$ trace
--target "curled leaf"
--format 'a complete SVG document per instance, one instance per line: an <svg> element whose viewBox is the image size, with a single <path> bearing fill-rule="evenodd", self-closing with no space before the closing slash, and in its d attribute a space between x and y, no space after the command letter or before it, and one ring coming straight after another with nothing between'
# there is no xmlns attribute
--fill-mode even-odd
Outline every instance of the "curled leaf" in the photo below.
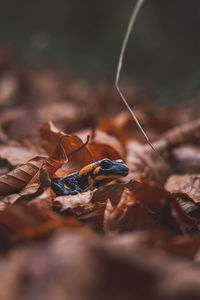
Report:
<svg viewBox="0 0 200 300"><path fill-rule="evenodd" d="M104 158L107 157L112 160L113 159L114 160L120 158L124 158L125 154L125 149L123 145L116 138L96 129L97 130L92 131L91 136L90 142L88 146L89 149L92 153L95 158L95 160L99 160Z"/></svg>
<svg viewBox="0 0 200 300"><path fill-rule="evenodd" d="M89 144L88 147L89 150L92 154L94 158L94 161L97 161L106 158L108 158L112 160L116 160L121 158L120 154L113 148L111 146L101 143L103 144L94 143L96 144Z"/></svg>
<svg viewBox="0 0 200 300"><path fill-rule="evenodd" d="M68 163L69 164L65 165L65 171L70 172L77 170L90 163L94 160L91 154L87 148L79 137L75 135L67 135L55 127L52 122L47 122L49 123L44 124L40 130L41 135L46 139L48 143L47 142L46 148L48 152L52 154L52 155L55 159L59 159L60 150L62 153L64 152L68 159Z"/></svg>
<svg viewBox="0 0 200 300"><path fill-rule="evenodd" d="M4 195L15 191L23 188L35 175L40 169L44 166L48 173L50 174L54 174L57 169L61 167L64 163L64 161L59 161L47 156L36 156L25 164L22 165L18 167L12 171L4 175L0 176L0 195Z"/></svg>
<svg viewBox="0 0 200 300"><path fill-rule="evenodd" d="M42 167L22 190L17 193L5 196L0 201L2 203L1 210L15 203L16 202L27 202L36 197L42 193L44 188L48 186L50 186L50 179L48 174L46 170Z"/></svg>

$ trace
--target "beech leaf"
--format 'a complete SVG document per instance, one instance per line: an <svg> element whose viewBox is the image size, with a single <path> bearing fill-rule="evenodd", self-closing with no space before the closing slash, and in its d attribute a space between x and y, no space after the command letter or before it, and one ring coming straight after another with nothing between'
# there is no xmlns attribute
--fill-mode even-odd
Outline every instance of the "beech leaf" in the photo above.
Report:
<svg viewBox="0 0 200 300"><path fill-rule="evenodd" d="M47 156L36 156L25 164L22 165L18 167L12 171L4 175L0 176L0 195L4 195L13 192L22 188L31 180L40 169L41 169L43 165L49 174L54 174L56 170L62 166L64 162L65 161L59 161L51 158Z"/></svg>

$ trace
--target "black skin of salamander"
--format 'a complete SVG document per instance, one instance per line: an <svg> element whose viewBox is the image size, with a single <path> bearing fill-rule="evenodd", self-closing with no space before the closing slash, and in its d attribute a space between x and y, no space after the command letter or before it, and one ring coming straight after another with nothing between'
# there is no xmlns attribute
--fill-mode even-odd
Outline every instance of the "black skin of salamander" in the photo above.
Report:
<svg viewBox="0 0 200 300"><path fill-rule="evenodd" d="M79 171L77 171L70 175L66 177L62 178L58 178L52 179L51 186L56 195L56 196L73 195L83 192L90 185L88 180L89 176L94 180L93 185L93 187L98 187L107 183L115 179L115 176L123 176L123 177L128 175L129 170L126 164L122 161L114 161L107 159L106 159L92 163L94 164L94 168L84 175L79 176ZM102 175L105 177L102 180L96 180L95 182L95 177L99 176ZM95 171L96 166L100 167L97 174L93 174L94 169ZM68 188L68 189L63 185L65 184ZM109 178L105 178L108 176L109 176ZM112 175L114 175L113 177L112 179Z"/></svg>

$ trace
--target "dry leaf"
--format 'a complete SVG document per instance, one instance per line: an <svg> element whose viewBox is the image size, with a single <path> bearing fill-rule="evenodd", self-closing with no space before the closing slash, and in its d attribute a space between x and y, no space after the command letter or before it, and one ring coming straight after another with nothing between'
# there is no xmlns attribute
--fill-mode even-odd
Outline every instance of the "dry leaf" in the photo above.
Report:
<svg viewBox="0 0 200 300"><path fill-rule="evenodd" d="M81 232L89 233L90 231L86 228L79 222L75 219L71 218L63 218L53 214L50 210L45 209L33 204L28 206L20 204L21 205L17 204L3 211L0 211L0 224L1 230L0 234L1 242L1 250L5 247L11 246L13 244L29 241L36 239L44 239L48 237L55 231L62 228L67 228L71 230L75 229Z"/></svg>
<svg viewBox="0 0 200 300"><path fill-rule="evenodd" d="M1 159L0 157L0 176L5 174L9 172L13 169L12 165L5 159Z"/></svg>
<svg viewBox="0 0 200 300"><path fill-rule="evenodd" d="M105 208L105 203L101 203L97 202L95 203L91 203L92 198L94 193L94 191L89 190L87 191L76 195L60 196L55 198L53 203L54 207L54 210L66 216L77 217L79 221L80 220L85 224L86 224L94 230L101 231L102 233L103 227L103 216Z"/></svg>
<svg viewBox="0 0 200 300"><path fill-rule="evenodd" d="M49 106L45 105L47 104L39 106L37 110L37 114L39 117L43 122L52 121L56 121L56 125L57 124L59 120L61 124L68 125L68 126L73 124L77 119L78 114L79 116L79 111L77 111L77 106L76 106L71 102L67 102L62 101L64 102L54 102L47 105Z"/></svg>
<svg viewBox="0 0 200 300"><path fill-rule="evenodd" d="M107 202L108 198L110 200L112 205L115 206L118 204L121 198L121 196L125 187L125 184L121 183L114 183L116 184L110 183L112 184L102 186L98 188L97 192L96 190L93 196L92 201L94 203L102 202L103 203Z"/></svg>
<svg viewBox="0 0 200 300"><path fill-rule="evenodd" d="M120 201L116 207L112 207L110 201L107 202L107 204L104 215L104 227L105 233L109 234L115 232L121 232L139 229L153 229L158 228L163 225L162 218L162 212L160 215L161 218L159 218L159 214L155 211L150 209L148 205L146 205L140 201L137 197L126 188L122 194ZM166 210L164 213L168 213Z"/></svg>
<svg viewBox="0 0 200 300"><path fill-rule="evenodd" d="M4 114L1 118L0 123L4 131L7 135L10 138L14 140L21 138L26 135L31 133L36 130L38 130L42 123L37 117L32 109L31 111L30 108L20 107L20 108L11 110L6 114Z"/></svg>
<svg viewBox="0 0 200 300"><path fill-rule="evenodd" d="M68 163L65 167L65 171L70 172L77 170L90 163L93 162L93 158L91 154L85 146L82 141L78 136L72 135L68 135L66 136L63 132L58 130L53 124L54 123L51 122L44 124L40 130L41 135L48 141L46 148L49 154L50 153L54 153L53 155L57 160L59 157L60 148L62 148L62 152L64 151L65 155L68 157ZM59 147L57 147L57 146L59 142Z"/></svg>
<svg viewBox="0 0 200 300"><path fill-rule="evenodd" d="M92 154L95 155L99 155L97 156L101 158L99 159L105 158L104 153L105 155L107 150L108 154L110 150L110 157L107 158L114 159L112 160L122 157L120 158L124 158L125 154L125 150L124 145L121 144L117 139L112 136L110 136L103 132L97 129L93 131L91 133L91 137L90 142L88 146L91 151L93 150ZM96 145L95 149L90 147L94 145ZM100 147L101 151L99 150L98 152L98 147ZM114 156L118 158L116 158L112 157ZM104 151L104 147L105 149L105 154ZM98 154L95 153L97 152ZM102 150L102 154L101 152Z"/></svg>
<svg viewBox="0 0 200 300"><path fill-rule="evenodd" d="M32 200L31 199L28 203L28 205L33 205L33 204L38 206L39 207L43 209L47 209L51 210L53 205L53 200L54 196L50 187L46 188L45 188L43 192Z"/></svg>
<svg viewBox="0 0 200 300"><path fill-rule="evenodd" d="M181 125L174 128L168 131L161 136L158 140L153 143L153 147L159 152L163 159L160 158L157 154L152 151L148 145L141 145L133 141L130 141L127 146L128 149L127 162L130 170L129 175L136 176L137 179L140 179L144 171L147 166L151 169L152 173L153 179L162 184L165 182L170 173L172 173L174 161L170 161L171 157L171 153L174 149L182 144L190 143L195 145L198 143L200 135L200 120L196 120L187 124Z"/></svg>
<svg viewBox="0 0 200 300"><path fill-rule="evenodd" d="M171 159L173 163L174 174L175 173L180 174L195 174L200 173L200 147L195 145L185 145L181 146L180 146L172 150L172 155Z"/></svg>
<svg viewBox="0 0 200 300"><path fill-rule="evenodd" d="M150 249L142 243L146 236L139 237L138 232L115 237L111 239L105 239L99 236L92 237L70 232L65 232L58 235L54 235L54 238L44 243L35 245L34 247L21 247L20 251L10 252L9 256L6 257L0 261L0 299L23 299L24 293L32 298L45 299L53 300L59 296L59 300L74 299L80 299L84 300L91 299L124 299L129 300L133 299L133 294L135 300L148 299L154 300L161 299L172 300L189 299L198 300L200 292L200 270L198 265L185 258L178 258L157 249Z"/></svg>
<svg viewBox="0 0 200 300"><path fill-rule="evenodd" d="M83 206L87 204L91 201L93 195L93 191L89 190L88 191L74 195L69 195L56 197L54 200L54 206L58 208L61 212L70 208L74 208L78 206Z"/></svg>
<svg viewBox="0 0 200 300"><path fill-rule="evenodd" d="M94 161L98 161L103 159L106 158L113 160L116 160L121 158L120 154L113 148L111 146L104 144L100 144L96 143L98 144L89 144L88 147L89 151L92 153L94 160Z"/></svg>
<svg viewBox="0 0 200 300"><path fill-rule="evenodd" d="M51 185L50 179L48 174L46 170L42 167L22 190L18 193L8 195L0 199L1 205L2 203L1 210L2 210L16 202L27 202L41 194L43 192L44 188Z"/></svg>
<svg viewBox="0 0 200 300"><path fill-rule="evenodd" d="M122 145L125 145L127 139L126 138L125 133L123 129L120 125L116 124L116 120L115 119L111 119L107 118L108 119L100 119L98 123L98 127L101 131L106 132L109 136L113 136L118 140L120 141Z"/></svg>
<svg viewBox="0 0 200 300"><path fill-rule="evenodd" d="M40 169L44 166L48 173L50 174L54 174L56 170L62 166L64 162L65 161L61 161L55 160L47 156L37 156L32 159L25 164L18 167L12 171L7 174L0 176L0 195L4 195L13 192L22 188L31 180Z"/></svg>
<svg viewBox="0 0 200 300"><path fill-rule="evenodd" d="M4 145L0 145L0 157L3 159L7 159L11 165L15 167L22 164L26 163L27 161L31 159L38 154L35 150L21 146L20 143L16 142L12 142L12 143Z"/></svg>
<svg viewBox="0 0 200 300"><path fill-rule="evenodd" d="M168 228L176 232L185 232L185 230L189 230L193 227L196 228L197 223L195 219L189 216L183 211L175 197L163 188L159 186L154 182L151 181L147 182L142 182L132 181L127 184L127 186L130 190L134 194L135 200L147 207L151 211L155 214L156 219L156 223Z"/></svg>
<svg viewBox="0 0 200 300"><path fill-rule="evenodd" d="M165 188L172 193L184 193L190 197L195 203L200 203L200 175L196 174L191 175L189 174L185 175L173 175L168 178L166 184L165 183Z"/></svg>

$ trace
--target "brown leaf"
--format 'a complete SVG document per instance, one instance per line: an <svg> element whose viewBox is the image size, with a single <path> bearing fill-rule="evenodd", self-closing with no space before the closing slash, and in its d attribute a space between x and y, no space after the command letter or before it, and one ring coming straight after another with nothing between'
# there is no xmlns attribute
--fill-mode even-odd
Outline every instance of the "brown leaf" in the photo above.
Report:
<svg viewBox="0 0 200 300"><path fill-rule="evenodd" d="M8 195L0 199L0 211L4 210L16 202L19 198L20 197L18 193L16 193L14 194Z"/></svg>
<svg viewBox="0 0 200 300"><path fill-rule="evenodd" d="M189 145L184 144L184 145L178 147L172 150L171 157L173 168L174 173L180 174L195 174L200 173L200 147L195 145Z"/></svg>
<svg viewBox="0 0 200 300"><path fill-rule="evenodd" d="M112 205L115 206L118 204L121 198L125 185L124 183L114 183L116 184L112 184L106 185L99 187L97 191L96 190L93 196L92 201L94 203L100 202L103 203L107 202L108 198L110 200Z"/></svg>
<svg viewBox="0 0 200 300"><path fill-rule="evenodd" d="M163 249L165 249L167 251L176 255L182 256L190 258L194 258L195 254L196 255L200 248L200 237L196 235L197 236L188 236L172 238L166 241L164 245L163 243Z"/></svg>
<svg viewBox="0 0 200 300"><path fill-rule="evenodd" d="M91 154L85 146L81 139L77 136L73 135L66 135L61 131L60 131L54 126L52 122L51 122L44 124L40 130L41 135L48 141L47 148L48 153L54 153L53 155L57 160L59 157L60 148L62 148L62 150L68 158L68 163L65 167L65 171L72 172L81 168L85 165L89 164L89 163L93 162L93 158ZM59 145L59 147L56 146Z"/></svg>
<svg viewBox="0 0 200 300"><path fill-rule="evenodd" d="M75 208L78 206L83 206L87 204L91 201L93 195L93 191L89 190L88 191L74 195L69 195L56 197L54 200L54 206L58 208L61 212L70 208Z"/></svg>
<svg viewBox="0 0 200 300"><path fill-rule="evenodd" d="M58 161L46 156L36 156L25 164L18 167L12 171L5 175L0 176L0 195L4 195L13 192L22 188L31 180L40 169L41 169L43 165L49 174L54 174L56 170L62 166L64 162L65 161Z"/></svg>
<svg viewBox="0 0 200 300"><path fill-rule="evenodd" d="M151 141L157 140L162 133L170 129L174 125L172 121L169 118L166 107L164 111L160 110L152 111L151 107L146 108L145 106L138 108L133 108L134 112L142 127L147 134ZM111 123L111 129L112 127L112 123L123 132L124 138L133 140L144 144L145 142L144 138L141 133L138 129L137 126L126 110L113 119L109 120ZM102 129L104 126L102 123Z"/></svg>
<svg viewBox="0 0 200 300"><path fill-rule="evenodd" d="M163 160L155 153L150 149L149 145L141 145L131 140L127 145L128 151L127 159L127 163L130 169L129 176L136 176L135 179L140 179L142 174L147 166L151 169L152 173L153 179L163 185L170 173L172 173L173 168L174 160L171 161L172 151L177 147L183 144L189 143L194 145L198 144L199 139L200 135L200 119L192 122L182 125L176 127L170 130L165 133L157 140L153 142L153 146L158 152L162 156Z"/></svg>
<svg viewBox="0 0 200 300"><path fill-rule="evenodd" d="M54 237L44 243L35 244L34 247L21 247L16 251L10 251L9 255L1 259L0 264L0 295L1 299L23 299L27 294L29 298L36 299L57 299L59 294L59 300L78 299L86 300L89 299L112 299L141 300L145 299L156 300L161 299L172 300L189 299L198 300L200 292L200 271L199 264L187 259L171 255L159 249L151 249L143 244L143 239L148 238L145 233L139 236L138 232L106 239L99 236L87 236L72 232L64 232L59 234L54 234Z"/></svg>
<svg viewBox="0 0 200 300"><path fill-rule="evenodd" d="M157 223L163 225L161 226L166 226L175 232L178 231L183 232L188 229L188 230L192 227L196 227L197 223L195 219L189 216L183 211L175 197L163 188L159 186L154 182L151 181L147 182L142 182L132 181L127 184L127 186L134 195L135 199L147 207L148 209L156 214Z"/></svg>
<svg viewBox="0 0 200 300"><path fill-rule="evenodd" d="M12 142L12 143L4 145L0 145L0 157L4 159L7 159L11 165L15 167L17 166L25 163L32 158L38 154L34 149L27 148L20 145L20 143L16 142Z"/></svg>
<svg viewBox="0 0 200 300"><path fill-rule="evenodd" d="M65 171L70 172L76 171L80 169L84 166L88 164L93 162L94 160L93 156L79 137L74 135L71 135L71 136L63 138L61 143L64 150L68 158L68 162L64 167Z"/></svg>
<svg viewBox="0 0 200 300"><path fill-rule="evenodd" d="M37 114L42 121L45 122L50 121L50 120L54 122L58 125L58 123L63 125L66 127L64 128L69 127L73 125L77 120L78 115L80 117L79 111L77 110L77 106L75 106L72 102L60 101L58 102L54 102L47 105L40 105L37 109Z"/></svg>
<svg viewBox="0 0 200 300"><path fill-rule="evenodd" d="M1 247L7 247L13 244L29 241L36 239L43 239L47 238L55 231L61 228L67 228L71 230L81 230L79 231L87 233L90 231L75 219L71 218L63 218L58 216L54 214L49 210L39 207L33 204L28 206L20 204L22 205L17 204L5 210L0 212L0 224L1 230L0 235L1 243Z"/></svg>
<svg viewBox="0 0 200 300"><path fill-rule="evenodd" d="M33 66L25 69L21 80L22 82L23 91L25 94L25 101L31 99L31 103L34 107L43 104L47 105L52 102L55 103L64 97L63 90L63 78L60 72L59 72L54 69L41 67L41 66Z"/></svg>
<svg viewBox="0 0 200 300"><path fill-rule="evenodd" d="M107 233L111 231L111 232L116 230L116 227L112 219L112 222L111 220L111 216L114 210L114 208L111 203L110 199L108 199L106 203L106 207L104 213L103 228L105 233Z"/></svg>
<svg viewBox="0 0 200 300"><path fill-rule="evenodd" d="M7 208L12 205L18 201L19 201L23 199L23 201L27 201L36 196L37 196L38 191L39 187L38 183L34 183L32 184L28 185L24 187L21 192L12 194L6 196L1 199L0 200L1 206L0 210L3 210Z"/></svg>
<svg viewBox="0 0 200 300"><path fill-rule="evenodd" d="M132 193L126 188L125 188L120 201L116 207L112 207L110 201L108 201L106 207L104 215L104 230L106 234L117 232L121 232L128 231L136 229L149 229L156 228L156 226L160 226L161 222L154 212L149 210L144 204L139 202L135 197L133 193Z"/></svg>
<svg viewBox="0 0 200 300"><path fill-rule="evenodd" d="M18 79L16 75L17 74L7 72L3 74L5 75L0 77L0 106L7 105L11 102L12 104L13 98L18 91Z"/></svg>
<svg viewBox="0 0 200 300"><path fill-rule="evenodd" d="M190 197L194 202L199 203L200 203L200 175L196 174L191 175L189 174L185 175L173 175L169 177L165 185L165 188L172 193L184 193Z"/></svg>
<svg viewBox="0 0 200 300"><path fill-rule="evenodd" d="M50 120L50 122L43 124L41 128L40 127L40 132L41 136L49 143L44 144L46 145L44 146L48 154L51 155L55 152L55 148L56 149L59 142L60 137L64 136L65 134L54 126L54 125Z"/></svg>
<svg viewBox="0 0 200 300"><path fill-rule="evenodd" d="M66 216L70 216L78 218L78 220L80 220L85 224L86 224L94 230L101 231L102 233L103 229L103 216L105 208L105 203L98 203L100 202L91 203L92 198L94 193L94 191L89 190L87 191L76 195L60 196L55 198L53 202L54 208L56 211Z"/></svg>
<svg viewBox="0 0 200 300"><path fill-rule="evenodd" d="M122 145L125 145L127 139L126 138L125 133L123 129L120 125L118 125L114 119L110 119L109 118L105 119L100 119L98 123L98 128L102 131L107 133L108 135L113 136L118 140L120 141Z"/></svg>
<svg viewBox="0 0 200 300"><path fill-rule="evenodd" d="M124 132L126 139L126 140L131 139L133 139L139 142L144 143L144 140L135 123L130 116L128 112L125 111L120 114L114 119L114 123ZM141 125L144 129L145 131L147 130L148 131L147 133L149 137L149 130L146 125L146 119L144 113L142 113L142 111L134 108L134 112ZM151 138L152 140L152 135Z"/></svg>
<svg viewBox="0 0 200 300"><path fill-rule="evenodd" d="M88 146L91 151L93 150L92 154L95 155L98 148L99 147L101 147L101 151L99 151L98 157L100 157L100 159L107 157L105 155L107 151L107 155L108 155L110 151L110 159L124 158L125 154L125 150L124 145L120 143L120 141L113 137L101 131L96 129L91 132L91 137L90 142ZM91 146L95 147L92 145L96 145L95 149L91 148ZM102 154L101 152L102 150ZM104 152L105 150L105 154Z"/></svg>
<svg viewBox="0 0 200 300"><path fill-rule="evenodd" d="M120 230L121 224L124 225L124 224L127 220L125 217L128 207L132 206L134 203L133 197L132 196L130 192L125 188L125 189L122 194L120 202L119 202L115 208L112 205L109 199L107 202L106 207L104 215L104 229L106 233L108 233L114 231ZM134 214L132 216L134 219Z"/></svg>
<svg viewBox="0 0 200 300"><path fill-rule="evenodd" d="M35 131L35 132L27 134L27 135L19 139L19 145L31 151L32 153L34 150L36 154L37 152L37 155L46 155L47 153L43 146L44 141L38 133L38 131ZM16 140L15 143L17 143Z"/></svg>
<svg viewBox="0 0 200 300"><path fill-rule="evenodd" d="M126 161L129 168L129 174L127 178L129 180L133 178L137 180L141 180L144 175L145 169L148 168L150 169L152 175L152 179L161 184L163 184L170 173L171 172L169 164L167 164L167 161L161 159L156 153L152 151L149 146L145 146L131 140L127 143L127 157Z"/></svg>
<svg viewBox="0 0 200 300"><path fill-rule="evenodd" d="M73 209L70 209L69 211L72 215L73 216L78 216L78 220L82 221L85 224L89 227L96 231L103 233L103 220L106 203L102 203L96 202L98 203L90 203L82 207L77 207Z"/></svg>
<svg viewBox="0 0 200 300"><path fill-rule="evenodd" d="M88 147L89 151L92 153L94 160L94 161L98 161L102 159L107 158L112 160L116 160L121 158L120 154L113 148L111 146L104 144L100 144L97 143L93 144L89 144Z"/></svg>
<svg viewBox="0 0 200 300"><path fill-rule="evenodd" d="M45 188L43 192L39 195L28 202L27 205L32 205L32 204L36 205L41 208L43 209L47 209L51 210L53 205L53 195L52 190L49 186L48 188Z"/></svg>
<svg viewBox="0 0 200 300"><path fill-rule="evenodd" d="M8 136L12 139L16 140L36 130L38 130L42 123L37 117L34 112L34 111L29 108L21 107L19 107L19 108L11 110L1 116L0 124L1 124L3 129Z"/></svg>
<svg viewBox="0 0 200 300"><path fill-rule="evenodd" d="M1 159L0 157L0 176L5 174L9 172L13 169L12 165L5 159Z"/></svg>
<svg viewBox="0 0 200 300"><path fill-rule="evenodd" d="M133 193L136 200L145 205L151 210L159 214L160 216L162 213L163 207L164 207L171 197L171 195L165 190L154 182L152 181L144 182L140 182L132 180L127 185L127 186Z"/></svg>
<svg viewBox="0 0 200 300"><path fill-rule="evenodd" d="M173 193L173 194L176 198L176 199L184 212L193 216L196 217L194 213L192 212L195 212L199 210L199 208L197 204L195 204L195 202L189 197L185 194L183 193Z"/></svg>
<svg viewBox="0 0 200 300"><path fill-rule="evenodd" d="M112 160L114 160L125 157L125 145L121 144L119 140L112 136L110 136L103 132L99 130L91 130L87 129L85 130L80 131L76 134L83 140L87 139L88 134L90 136L90 140L88 144L87 143L87 148L88 148L93 157L94 161L96 161L100 160L104 158L108 158Z"/></svg>
<svg viewBox="0 0 200 300"><path fill-rule="evenodd" d="M166 149L166 147L174 148L180 145L188 143L194 144L198 144L200 139L200 119L197 119L197 120L178 126L168 131L163 135L159 141L160 142L155 142L154 146L158 148L156 149L161 152Z"/></svg>
<svg viewBox="0 0 200 300"><path fill-rule="evenodd" d="M144 237L143 238L142 242L144 242L145 246L155 249L162 249L170 253L174 254L178 256L182 256L187 258L194 259L195 255L196 255L200 248L200 238L198 235L186 236L188 235L180 236L181 235L176 236L172 236L168 233L170 232L162 231L154 231L153 233L149 233Z"/></svg>
<svg viewBox="0 0 200 300"><path fill-rule="evenodd" d="M8 142L8 137L2 128L0 124L0 144L3 144Z"/></svg>
<svg viewBox="0 0 200 300"><path fill-rule="evenodd" d="M49 176L46 170L42 167L22 190L18 193L13 194L3 197L0 201L2 205L0 210L2 210L16 202L27 202L41 194L43 191L43 189L51 184Z"/></svg>

